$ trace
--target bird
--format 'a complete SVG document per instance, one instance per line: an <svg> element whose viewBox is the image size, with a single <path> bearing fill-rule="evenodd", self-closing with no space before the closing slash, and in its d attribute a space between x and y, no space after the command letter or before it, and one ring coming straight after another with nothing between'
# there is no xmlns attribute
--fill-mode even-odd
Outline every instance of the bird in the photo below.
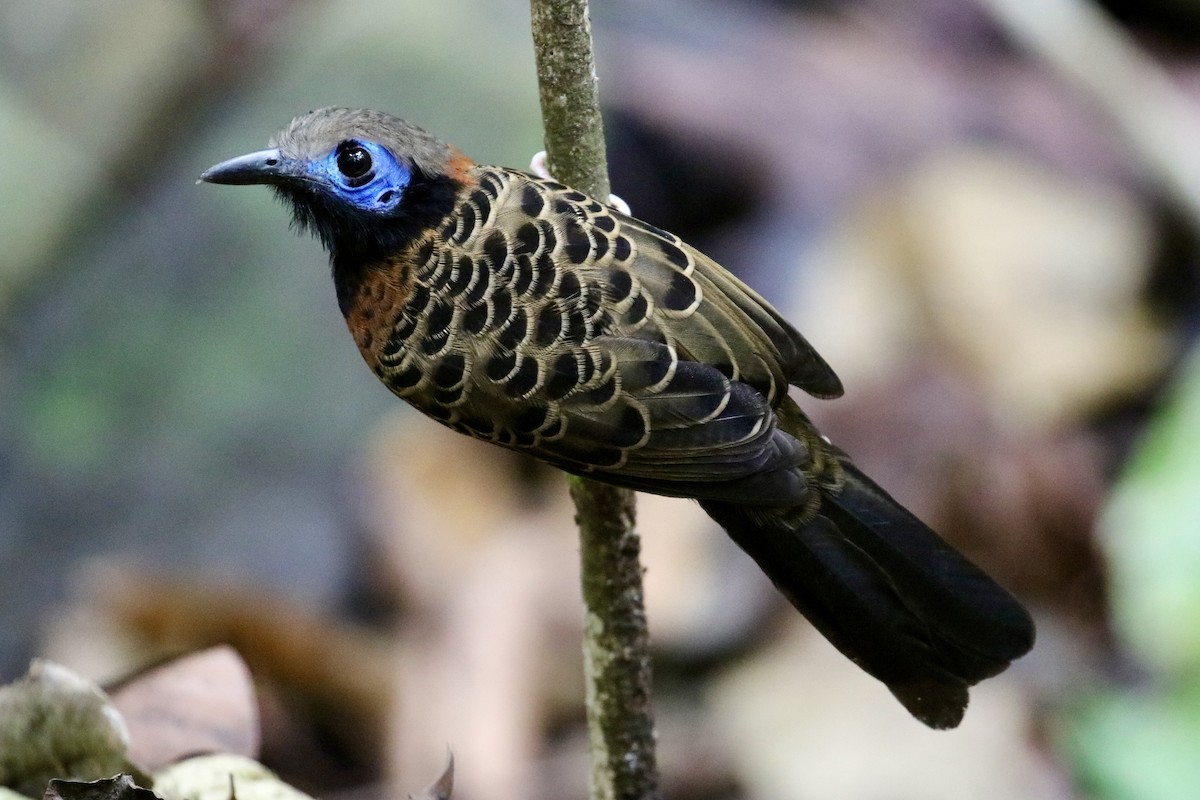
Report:
<svg viewBox="0 0 1200 800"><path fill-rule="evenodd" d="M1001 672L1034 646L1032 617L1016 599L878 486L819 431L789 393L790 386L822 399L843 394L840 378L804 337L763 296L681 238L558 182L505 167L483 165L411 123L381 111L331 107L300 114L271 139L267 148L221 162L200 175L204 183L270 186L290 209L295 228L314 234L328 253L339 308L363 358L387 389L439 423L466 435L531 455L569 473L637 491L694 499L760 567L786 599L853 663L884 684L911 715L933 729L955 728L965 715L970 687Z"/></svg>

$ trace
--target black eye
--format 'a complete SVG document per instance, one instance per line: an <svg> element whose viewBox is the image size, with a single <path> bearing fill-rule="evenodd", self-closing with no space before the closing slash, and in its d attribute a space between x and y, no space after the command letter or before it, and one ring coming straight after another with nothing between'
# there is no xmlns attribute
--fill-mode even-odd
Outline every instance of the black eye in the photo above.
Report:
<svg viewBox="0 0 1200 800"><path fill-rule="evenodd" d="M366 149L355 143L345 143L339 149L337 156L337 165L340 172L348 178L353 179L360 178L368 173L372 167L372 158Z"/></svg>

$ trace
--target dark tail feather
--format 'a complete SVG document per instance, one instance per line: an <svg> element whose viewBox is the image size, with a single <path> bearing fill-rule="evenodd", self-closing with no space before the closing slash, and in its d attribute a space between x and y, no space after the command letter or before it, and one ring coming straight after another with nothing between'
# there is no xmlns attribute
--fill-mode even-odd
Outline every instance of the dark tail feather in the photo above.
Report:
<svg viewBox="0 0 1200 800"><path fill-rule="evenodd" d="M968 687L1000 672L1032 647L1035 632L1029 614L1015 599L940 538L846 460L842 459L846 485L836 496L824 495L817 517L797 525L798 510L740 506L728 503L704 502L703 507L760 566L782 592L842 653L883 682L914 716L934 729L957 727L968 703Z"/></svg>

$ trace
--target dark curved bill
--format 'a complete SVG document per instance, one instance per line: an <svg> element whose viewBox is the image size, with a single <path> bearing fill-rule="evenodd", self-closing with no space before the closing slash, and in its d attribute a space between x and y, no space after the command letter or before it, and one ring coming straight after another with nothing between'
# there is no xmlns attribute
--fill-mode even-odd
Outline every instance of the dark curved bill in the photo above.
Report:
<svg viewBox="0 0 1200 800"><path fill-rule="evenodd" d="M239 185L260 184L274 184L295 180L278 149L272 148L236 157L212 166L199 177L201 181L217 184Z"/></svg>

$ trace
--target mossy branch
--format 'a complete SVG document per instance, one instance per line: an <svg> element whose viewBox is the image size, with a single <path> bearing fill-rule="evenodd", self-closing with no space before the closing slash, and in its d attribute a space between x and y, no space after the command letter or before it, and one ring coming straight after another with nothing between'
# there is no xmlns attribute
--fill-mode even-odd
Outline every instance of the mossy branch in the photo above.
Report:
<svg viewBox="0 0 1200 800"><path fill-rule="evenodd" d="M560 182L603 200L610 194L603 127L594 62L587 0L531 0L531 19L549 171Z"/></svg>
<svg viewBox="0 0 1200 800"><path fill-rule="evenodd" d="M578 478L570 479L580 529L582 586L586 612L584 644L587 713L592 766L589 796L594 800L644 800L658 797L654 726L650 705L651 668L639 556L639 539L634 529L635 505L633 492ZM532 25L549 171L560 181L603 200L609 193L602 120L599 108L587 0L531 0Z"/></svg>

